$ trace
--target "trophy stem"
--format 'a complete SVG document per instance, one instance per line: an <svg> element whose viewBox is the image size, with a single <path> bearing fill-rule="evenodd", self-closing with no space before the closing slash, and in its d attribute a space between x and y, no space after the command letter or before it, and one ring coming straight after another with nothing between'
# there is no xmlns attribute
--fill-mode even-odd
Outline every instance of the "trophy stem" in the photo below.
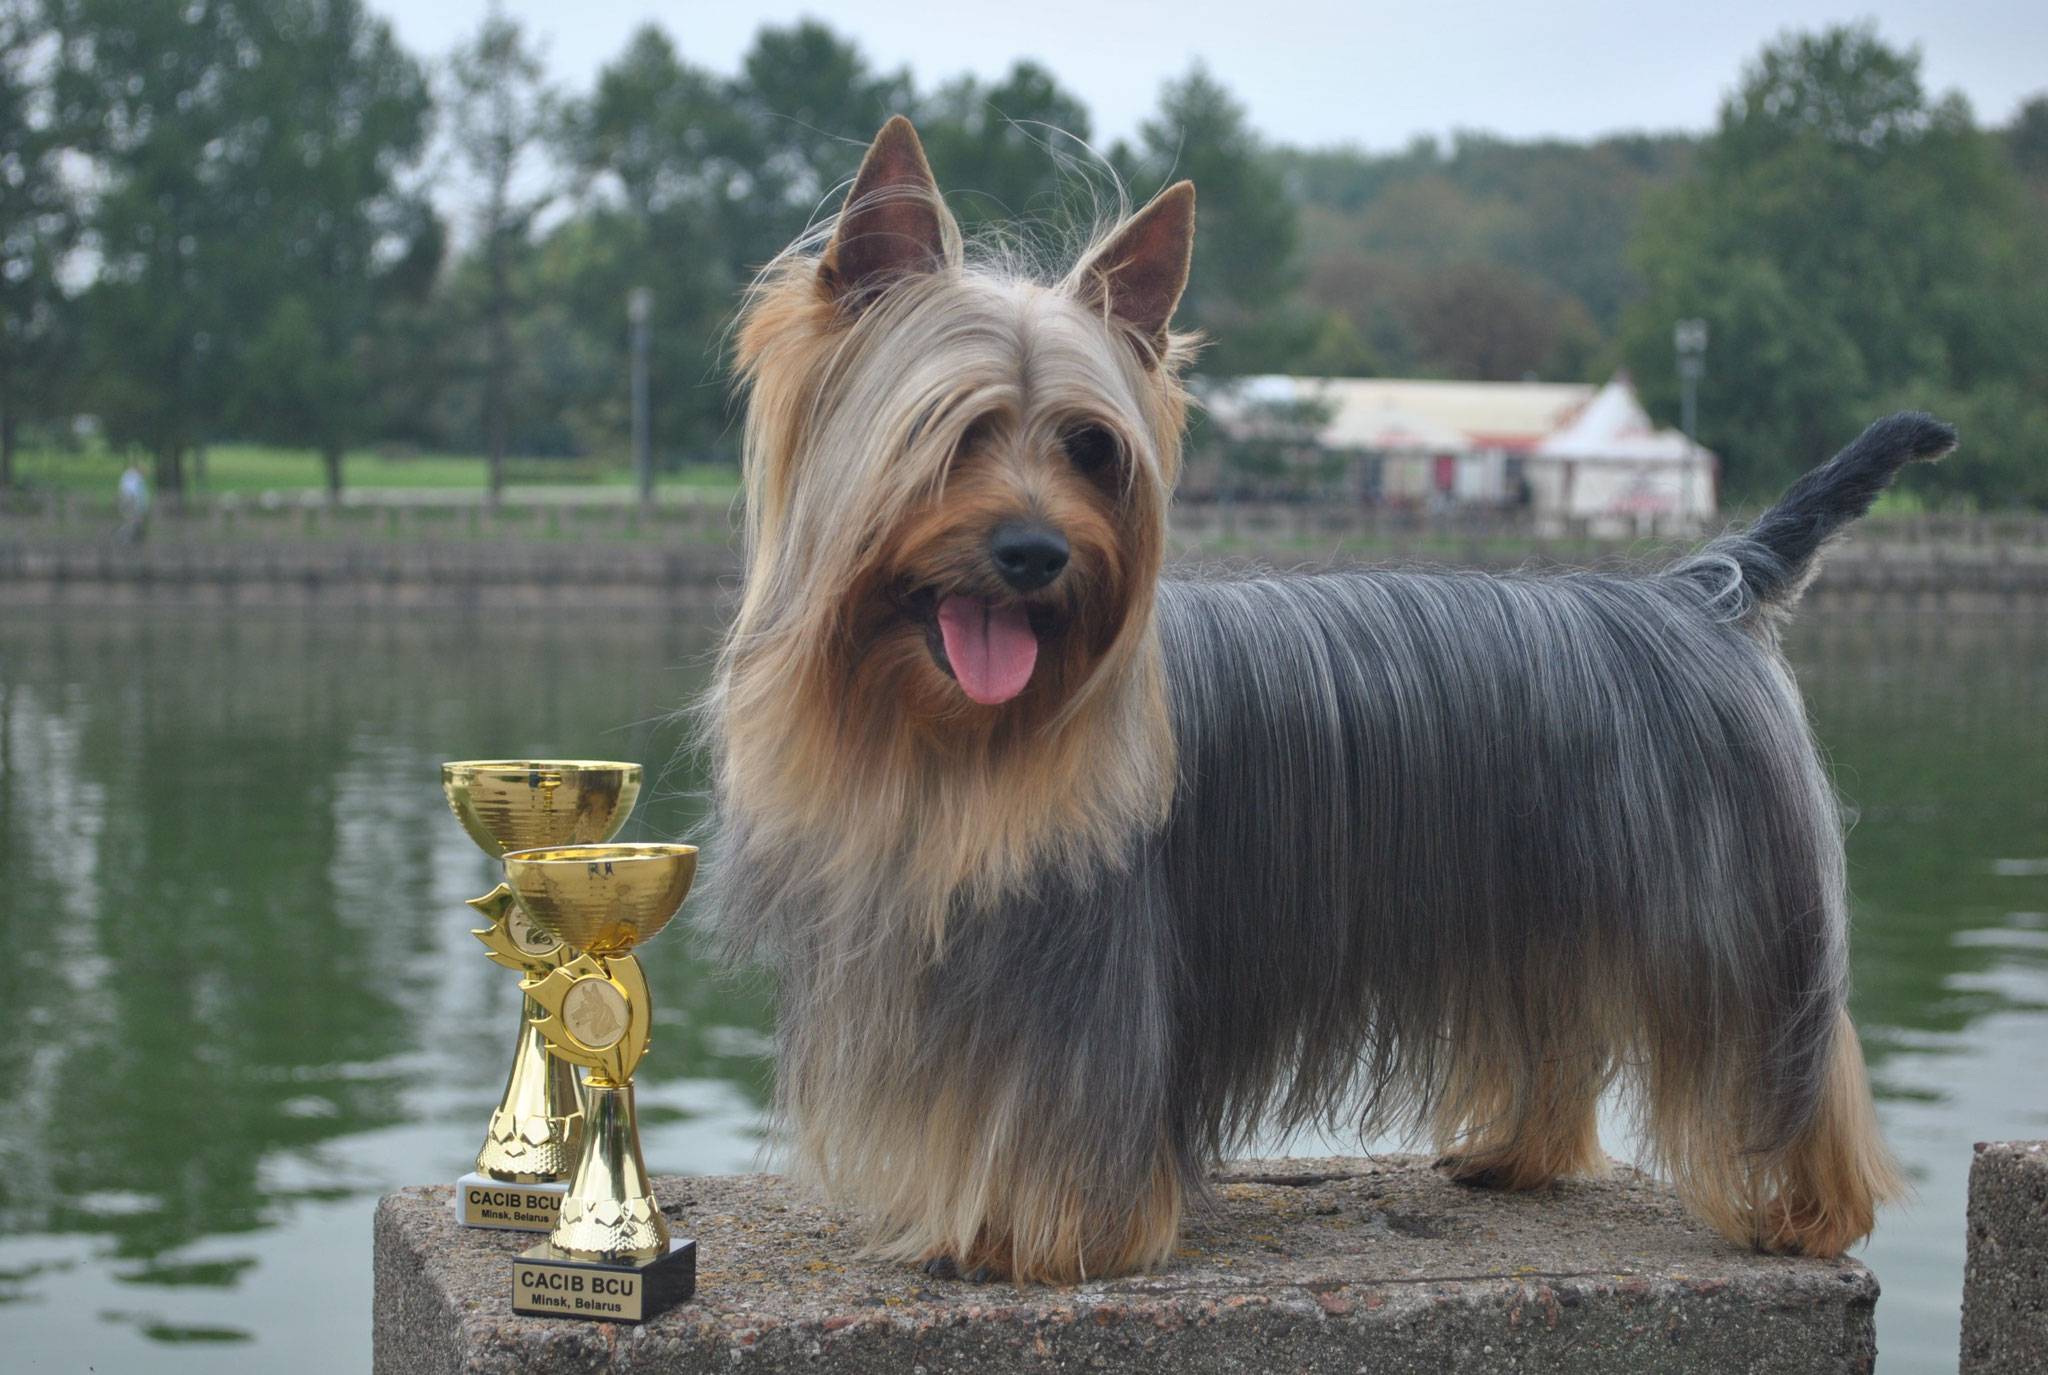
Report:
<svg viewBox="0 0 2048 1375"><path fill-rule="evenodd" d="M585 1133L581 1152L550 1243L560 1252L582 1260L650 1260L667 1254L671 1232L653 1197L639 1144L633 1085L594 1077L585 1084Z"/></svg>
<svg viewBox="0 0 2048 1375"><path fill-rule="evenodd" d="M534 1020L546 1014L530 997L523 997L520 1032L504 1093L491 1118L488 1134L476 1161L478 1172L502 1182L537 1183L564 1179L577 1159L584 1132L584 1116L574 1066L550 1054L544 1037L533 1026Z"/></svg>

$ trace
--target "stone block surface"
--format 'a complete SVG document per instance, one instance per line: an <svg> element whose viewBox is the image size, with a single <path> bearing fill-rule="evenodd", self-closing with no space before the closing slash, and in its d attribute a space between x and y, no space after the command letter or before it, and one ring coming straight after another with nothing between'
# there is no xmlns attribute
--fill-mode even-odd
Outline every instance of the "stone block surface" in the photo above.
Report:
<svg viewBox="0 0 2048 1375"><path fill-rule="evenodd" d="M1859 1262L1771 1258L1730 1245L1685 1216L1667 1189L1633 1172L1511 1196L1457 1187L1418 1158L1237 1162L1217 1177L1215 1206L1191 1216L1179 1256L1162 1272L1056 1288L932 1280L913 1266L862 1259L857 1226L777 1176L663 1177L655 1185L665 1213L701 1246L698 1296L643 1327L513 1316L510 1306L510 1259L530 1237L457 1228L447 1187L410 1188L384 1198L376 1215L375 1367L379 1372L698 1371L989 1372L1104 1369L1169 1372L1576 1372L1868 1372L1874 1363L1876 1280Z"/></svg>
<svg viewBox="0 0 2048 1375"><path fill-rule="evenodd" d="M2048 1375L2048 1142L1978 1143L1972 1164L1968 1208L1968 1235L1960 1367L1966 1375Z"/></svg>

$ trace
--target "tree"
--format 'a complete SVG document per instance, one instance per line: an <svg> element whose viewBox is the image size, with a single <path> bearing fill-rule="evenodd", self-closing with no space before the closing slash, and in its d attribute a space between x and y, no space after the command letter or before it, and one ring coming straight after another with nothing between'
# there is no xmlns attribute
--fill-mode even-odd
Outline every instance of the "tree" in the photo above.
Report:
<svg viewBox="0 0 2048 1375"><path fill-rule="evenodd" d="M762 27L744 58L732 97L753 128L755 193L770 212L760 229L778 249L830 204L832 191L849 182L863 150L889 116L914 109L914 92L908 72L876 73L855 44L816 20L804 20L788 27Z"/></svg>
<svg viewBox="0 0 2048 1375"><path fill-rule="evenodd" d="M2048 238L1999 142L1976 128L1959 96L1932 100L1921 87L1917 53L1889 48L1860 24L1790 37L1766 49L1722 108L1718 130L1701 153L1699 174L1653 200L1632 247L1646 295L1627 316L1623 349L1649 403L1669 416L1677 409L1670 329L1678 317L1706 318L1713 341L1701 411L1702 440L1723 453L1732 490L1763 498L1841 443L1881 408L2008 389L2016 397L2040 396L2048 382L2048 282L2040 268ZM2002 451L1977 452L1908 478L1923 488L2003 502L2022 489L2040 492L2048 445L2044 429L2017 428Z"/></svg>
<svg viewBox="0 0 2048 1375"><path fill-rule="evenodd" d="M743 159L749 148L749 129L727 82L682 60L671 38L656 24L642 25L616 60L601 69L591 96L566 106L562 124L564 148L572 165L587 182L609 176L622 194L625 205L634 217L647 222L688 202L722 203L743 201L748 190Z"/></svg>
<svg viewBox="0 0 2048 1375"><path fill-rule="evenodd" d="M1214 420L1209 427L1210 441L1220 460L1226 481L1234 476L1254 488L1278 486L1296 492L1330 486L1352 461L1349 454L1322 442L1337 408L1322 398L1269 399L1247 396L1241 383L1222 382L1213 389L1208 398L1209 408L1224 407L1231 413L1229 421Z"/></svg>
<svg viewBox="0 0 2048 1375"><path fill-rule="evenodd" d="M1141 200L1178 178L1191 178L1197 186L1199 225L1191 277L1176 318L1182 327L1203 329L1210 341L1201 363L1203 371L1222 376L1285 370L1313 332L1313 323L1299 301L1298 213L1277 168L1251 130L1243 107L1199 63L1184 77L1165 85L1158 113L1141 127L1138 149L1121 148L1113 158Z"/></svg>
<svg viewBox="0 0 2048 1375"><path fill-rule="evenodd" d="M1420 277L1397 301L1423 370L1451 377L1484 380L1516 380L1532 376L1578 376L1588 368L1598 334L1583 306L1516 269L1493 262L1469 261L1451 264Z"/></svg>
<svg viewBox="0 0 2048 1375"><path fill-rule="evenodd" d="M1920 81L1918 50L1898 50L1883 43L1872 24L1837 25L1815 33L1793 35L1764 48L1722 109L1718 135L1707 151L1711 161L1723 167L1754 165L1797 147L1822 147L1874 169L1889 155L1914 146L1938 118Z"/></svg>
<svg viewBox="0 0 2048 1375"><path fill-rule="evenodd" d="M370 301L374 313L367 332L367 351L358 358L369 439L389 443L446 445L443 422L448 399L457 386L462 329L443 293L443 271L449 255L448 224L423 195L403 194L395 201L395 222L387 226L395 256L380 257Z"/></svg>
<svg viewBox="0 0 2048 1375"><path fill-rule="evenodd" d="M2048 209L2048 94L2031 99L2022 107L2005 136L2008 154L2015 168L2041 201Z"/></svg>
<svg viewBox="0 0 2048 1375"><path fill-rule="evenodd" d="M473 41L458 50L451 63L450 111L455 150L482 194L476 214L476 240L485 265L485 286L481 307L484 329L482 411L488 458L490 500L494 503L502 498L510 427L510 383L513 371L513 276L516 256L529 245L534 220L555 197L555 188L531 175L531 162L557 130L555 96L544 80L540 60L528 47L522 27L493 6Z"/></svg>
<svg viewBox="0 0 2048 1375"><path fill-rule="evenodd" d="M376 419L371 370L384 293L419 284L403 272L420 251L406 237L437 234L423 208L401 191L398 177L423 151L430 102L425 73L395 42L388 24L367 14L360 0L273 0L254 16L268 60L251 73L251 100L268 114L261 153L248 170L270 212L251 235L265 241L253 256L271 276L269 309L256 327L237 407L245 434L316 447L322 455L331 499L340 497L345 450L371 433Z"/></svg>
<svg viewBox="0 0 2048 1375"><path fill-rule="evenodd" d="M132 4L127 0L47 0L55 49L52 86L57 124L72 145L94 159L96 189L87 230L100 267L83 301L84 342L93 403L114 442L140 444L154 454L159 487L174 504L183 492L184 458L219 416L230 381L249 226L270 209L249 204L246 168L259 146L261 114L242 105L244 61L252 52L247 17L231 0L197 0L181 5Z"/></svg>
<svg viewBox="0 0 2048 1375"><path fill-rule="evenodd" d="M0 494L13 487L18 428L25 412L48 414L63 380L68 302L59 282L59 268L72 243L76 215L59 160L62 146L40 69L52 59L51 38L32 0L0 0Z"/></svg>
<svg viewBox="0 0 2048 1375"><path fill-rule="evenodd" d="M536 379L577 448L621 447L626 423L624 301L632 288L652 291L653 436L662 456L730 449L732 435L722 382L722 352L733 303L753 272L816 218L887 115L916 105L907 75L875 73L857 46L815 21L760 30L735 79L725 80L686 61L660 27L645 25L601 72L590 95L564 108L562 149L576 179L580 212L547 235L531 265L543 297L523 323L547 358Z"/></svg>
<svg viewBox="0 0 2048 1375"><path fill-rule="evenodd" d="M989 85L968 74L948 84L919 105L919 131L935 175L964 231L971 233L984 226L1052 221L1061 227L1074 192L1084 183L1082 154L1090 136L1090 117L1079 97L1061 87L1050 70L1032 61L1020 61L997 83Z"/></svg>
<svg viewBox="0 0 2048 1375"><path fill-rule="evenodd" d="M763 198L750 171L760 146L758 131L728 82L683 60L664 31L648 24L601 73L591 96L568 106L565 147L584 189L584 212L550 237L539 262L549 297L564 304L567 328L580 329L586 354L602 361L594 377L598 391L567 402L582 443L622 448L627 424L625 300L635 287L651 291L652 438L658 454L711 447L727 427L717 375L725 321L751 266L775 251L768 226L780 208Z"/></svg>
<svg viewBox="0 0 2048 1375"><path fill-rule="evenodd" d="M1625 306L1642 289L1625 254L1647 191L1678 179L1692 166L1696 141L1684 136L1623 135L1580 145L1555 141L1515 142L1462 131L1447 143L1421 138L1400 153L1377 155L1354 149L1279 150L1275 156L1291 189L1303 203L1302 226L1309 299L1342 315L1376 371L1471 376L1585 378L1599 370Z"/></svg>
<svg viewBox="0 0 2048 1375"><path fill-rule="evenodd" d="M1302 369L1310 375L1406 375L1417 371L1417 345L1408 328L1407 312L1398 307L1413 295L1419 274L1407 265L1341 246L1326 252L1313 247L1323 236L1328 213L1311 206L1304 216L1305 239L1312 245L1306 256L1306 293L1326 309L1329 322L1321 328ZM1341 222L1330 227L1331 232L1341 231Z"/></svg>

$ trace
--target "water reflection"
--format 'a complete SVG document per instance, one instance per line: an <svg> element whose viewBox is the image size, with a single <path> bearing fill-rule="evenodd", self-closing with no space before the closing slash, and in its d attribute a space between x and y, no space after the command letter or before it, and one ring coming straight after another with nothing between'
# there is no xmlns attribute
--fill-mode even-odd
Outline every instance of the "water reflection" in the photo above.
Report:
<svg viewBox="0 0 2048 1375"><path fill-rule="evenodd" d="M1849 847L1854 915L1852 1001L1877 1086L1885 1134L1908 1166L1918 1196L1886 1214L1864 1254L1884 1283L1878 1318L1882 1371L1953 1371L1957 1358L1967 1174L1973 1141L2048 1135L2048 824L2048 622L2040 618L1945 622L1927 616L1840 622L1817 618L1790 646L1841 790L1856 814Z"/></svg>
<svg viewBox="0 0 2048 1375"><path fill-rule="evenodd" d="M528 753L633 758L650 764L650 783L623 839L693 838L702 780L672 713L702 684L713 615L684 608L671 617L351 617L193 612L0 615L0 948L16 974L0 1022L0 1329L27 1354L196 1371L234 1361L357 1370L368 1354L368 1214L378 1193L402 1183L451 1179L467 1167L501 1083L518 998L513 977L481 957L462 900L489 889L497 874L444 810L435 767L445 758ZM2048 1000L2048 621L1946 623L1929 617L1830 622L1814 617L1791 646L1844 792L1858 811L1850 848L1857 914L1855 998L1890 1134L1917 1176L1920 1202L1887 1218L1868 1255L1885 1280L1880 1326L1885 1370L1953 1369L1962 1247L1962 1182L1972 1138L2047 1134ZM657 1170L732 1171L754 1163L766 1077L770 1007L760 983L719 978L697 960L680 922L647 953L657 1012L654 1048L638 1079L647 1155Z"/></svg>
<svg viewBox="0 0 2048 1375"><path fill-rule="evenodd" d="M4 1017L13 1054L0 1061L0 1322L55 1354L139 1344L154 1366L178 1361L173 1346L276 1341L310 1306L346 1305L332 1345L293 1349L343 1370L364 1363L368 1202L404 1179L452 1178L467 1162L501 1082L517 999L514 977L483 960L462 903L497 877L447 813L436 785L441 758L506 753L628 756L656 766L627 839L687 835L698 821L697 788L672 714L699 685L710 616L684 613L665 624L542 620L347 620L178 613L104 618L15 615L0 623L0 937L17 971ZM758 989L712 979L678 938L657 944L646 961L663 1012L642 1088L651 1152L666 1168L733 1169L751 1159L764 1075L765 1007Z"/></svg>

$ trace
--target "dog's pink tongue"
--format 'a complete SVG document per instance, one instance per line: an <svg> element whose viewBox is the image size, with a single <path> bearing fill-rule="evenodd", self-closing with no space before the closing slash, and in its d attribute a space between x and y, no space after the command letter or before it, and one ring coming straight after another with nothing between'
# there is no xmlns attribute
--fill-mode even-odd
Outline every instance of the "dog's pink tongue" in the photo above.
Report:
<svg viewBox="0 0 2048 1375"><path fill-rule="evenodd" d="M957 595L946 598L937 609L938 622L949 661L957 681L970 699L984 705L1001 704L1018 695L1029 682L1039 648L1023 607L1014 604L990 606L971 598Z"/></svg>

